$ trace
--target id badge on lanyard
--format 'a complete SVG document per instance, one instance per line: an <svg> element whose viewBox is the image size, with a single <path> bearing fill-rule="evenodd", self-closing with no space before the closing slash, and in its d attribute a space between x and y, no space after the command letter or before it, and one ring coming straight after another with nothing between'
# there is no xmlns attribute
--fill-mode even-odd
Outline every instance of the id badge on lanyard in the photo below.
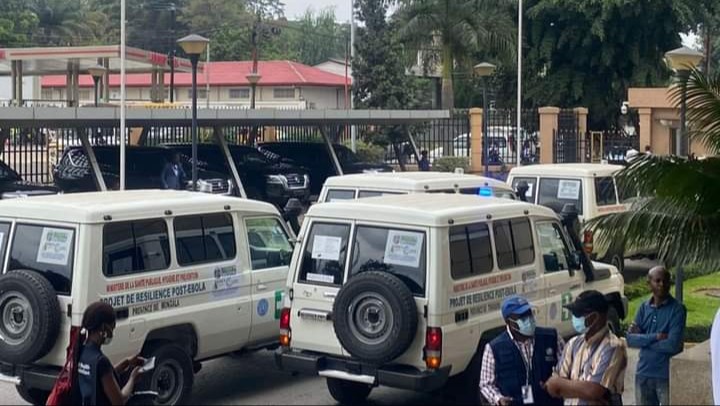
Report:
<svg viewBox="0 0 720 406"><path fill-rule="evenodd" d="M523 404L534 404L534 397L531 382L530 384L530 379L532 371L531 364L531 359L529 363L529 361L525 359L524 353L516 343L516 346L520 353L522 361L525 365L526 373L526 383L521 389Z"/></svg>

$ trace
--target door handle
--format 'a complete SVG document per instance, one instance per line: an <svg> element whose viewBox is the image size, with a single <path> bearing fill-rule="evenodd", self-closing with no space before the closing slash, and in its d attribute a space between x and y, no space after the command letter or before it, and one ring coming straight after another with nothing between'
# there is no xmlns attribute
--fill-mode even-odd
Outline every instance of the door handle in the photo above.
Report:
<svg viewBox="0 0 720 406"><path fill-rule="evenodd" d="M337 295L337 293L335 292L323 292L323 297L328 298L335 298Z"/></svg>
<svg viewBox="0 0 720 406"><path fill-rule="evenodd" d="M260 291L266 290L267 288L268 287L264 284L258 284L257 286L257 290Z"/></svg>

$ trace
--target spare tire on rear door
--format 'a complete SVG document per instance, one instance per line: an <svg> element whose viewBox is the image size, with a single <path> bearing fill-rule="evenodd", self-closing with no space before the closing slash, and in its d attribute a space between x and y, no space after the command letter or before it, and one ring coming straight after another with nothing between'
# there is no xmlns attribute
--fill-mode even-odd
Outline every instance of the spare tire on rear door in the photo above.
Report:
<svg viewBox="0 0 720 406"><path fill-rule="evenodd" d="M46 355L53 347L59 334L60 318L60 308L56 293L48 280L35 271L18 270L9 272L0 277L0 357L3 361L18 364L30 363Z"/></svg>
<svg viewBox="0 0 720 406"><path fill-rule="evenodd" d="M382 364L393 360L407 350L416 335L418 318L416 305L411 290L399 278L387 272L367 271L352 277L338 293L333 306L333 321L335 333L343 347L353 356L364 361L377 364Z"/></svg>

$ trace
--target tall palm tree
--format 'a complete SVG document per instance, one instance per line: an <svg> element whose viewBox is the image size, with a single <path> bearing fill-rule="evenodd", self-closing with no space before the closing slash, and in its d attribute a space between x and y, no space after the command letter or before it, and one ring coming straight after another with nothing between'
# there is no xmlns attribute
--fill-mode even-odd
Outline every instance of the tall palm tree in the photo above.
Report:
<svg viewBox="0 0 720 406"><path fill-rule="evenodd" d="M619 188L626 190L637 190L640 197L627 212L612 214L598 218L589 225L596 230L601 241L622 241L628 246L643 247L658 246L660 260L670 265L684 265L690 263L705 263L711 266L720 266L720 158L716 156L698 160L671 156L652 156L637 158L618 174ZM720 73L708 78L701 71L693 70L686 81L678 82L671 94L676 103L680 100L683 89L687 90L687 118L690 130L689 137L705 145L712 155L720 153Z"/></svg>
<svg viewBox="0 0 720 406"><path fill-rule="evenodd" d="M401 22L400 36L409 47L421 50L437 50L438 61L430 61L440 63L442 76L442 108L451 110L454 106L453 73L456 67L461 65L468 69L477 62L469 60L478 50L511 52L514 41L514 24L507 9L508 0L401 0L397 15Z"/></svg>
<svg viewBox="0 0 720 406"><path fill-rule="evenodd" d="M90 11L86 0L32 0L31 7L39 19L39 30L33 39L43 45L52 46L83 45L96 43L96 34L102 31L105 27L101 27L105 20L102 15Z"/></svg>

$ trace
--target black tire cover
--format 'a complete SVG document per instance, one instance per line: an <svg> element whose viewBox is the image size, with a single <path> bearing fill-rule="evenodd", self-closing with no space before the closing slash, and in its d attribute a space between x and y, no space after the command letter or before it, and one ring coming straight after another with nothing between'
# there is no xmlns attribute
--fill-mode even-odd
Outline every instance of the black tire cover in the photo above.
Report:
<svg viewBox="0 0 720 406"><path fill-rule="evenodd" d="M418 320L417 309L412 292L399 278L387 272L367 271L352 277L339 292L333 304L333 322L335 333L342 346L354 357L370 363L382 364L393 360L405 352L415 338Z"/></svg>
<svg viewBox="0 0 720 406"><path fill-rule="evenodd" d="M18 364L30 363L46 355L52 348L56 342L59 333L60 321L60 308L56 293L49 281L40 274L34 271L18 270L9 272L0 277L0 336L0 357L3 361Z"/></svg>

